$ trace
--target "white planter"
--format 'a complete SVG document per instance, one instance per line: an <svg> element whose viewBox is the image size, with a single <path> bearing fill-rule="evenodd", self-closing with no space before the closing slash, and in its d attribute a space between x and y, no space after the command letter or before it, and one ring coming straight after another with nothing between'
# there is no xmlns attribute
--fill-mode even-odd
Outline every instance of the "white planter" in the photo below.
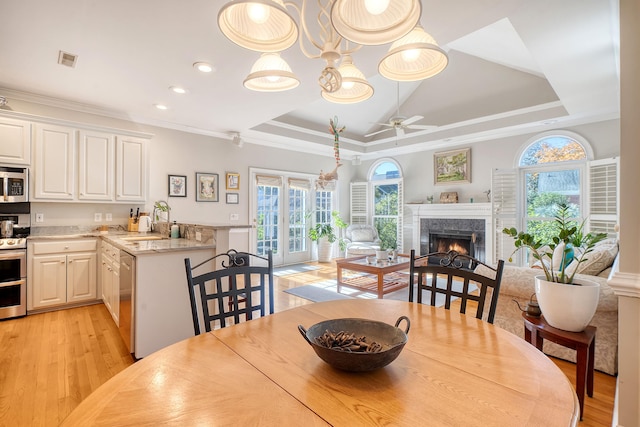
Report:
<svg viewBox="0 0 640 427"><path fill-rule="evenodd" d="M556 328L572 332L581 332L588 326L596 311L599 299L599 284L588 280L578 279L571 285L552 282L547 281L545 276L535 276L535 283L536 297L543 315L548 324Z"/></svg>
<svg viewBox="0 0 640 427"><path fill-rule="evenodd" d="M317 243L318 245L318 262L330 262L332 258L333 243L330 243L327 238L320 238Z"/></svg>

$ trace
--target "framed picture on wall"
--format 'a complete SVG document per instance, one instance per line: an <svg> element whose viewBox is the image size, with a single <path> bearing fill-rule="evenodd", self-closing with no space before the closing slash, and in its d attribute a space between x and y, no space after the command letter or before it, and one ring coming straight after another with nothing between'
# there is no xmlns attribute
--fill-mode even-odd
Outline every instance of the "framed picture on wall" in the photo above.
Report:
<svg viewBox="0 0 640 427"><path fill-rule="evenodd" d="M186 187L186 183L187 177L180 175L173 175L169 174L168 177L168 197L186 197L187 193Z"/></svg>
<svg viewBox="0 0 640 427"><path fill-rule="evenodd" d="M471 183L471 153L470 148L462 149L436 153L434 155L434 184L439 185Z"/></svg>
<svg viewBox="0 0 640 427"><path fill-rule="evenodd" d="M215 173L202 173L196 172L196 201L201 202L219 202L219 184L218 179L219 175Z"/></svg>
<svg viewBox="0 0 640 427"><path fill-rule="evenodd" d="M229 190L236 190L236 191L240 189L240 175L237 173L226 172L226 189Z"/></svg>
<svg viewBox="0 0 640 427"><path fill-rule="evenodd" d="M239 202L239 194L237 193L227 193L226 196L226 203L229 204L238 204Z"/></svg>

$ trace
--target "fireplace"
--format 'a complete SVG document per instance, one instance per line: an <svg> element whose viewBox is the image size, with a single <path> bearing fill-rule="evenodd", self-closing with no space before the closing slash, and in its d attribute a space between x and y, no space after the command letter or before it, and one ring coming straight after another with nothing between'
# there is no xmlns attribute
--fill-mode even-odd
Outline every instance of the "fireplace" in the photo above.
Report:
<svg viewBox="0 0 640 427"><path fill-rule="evenodd" d="M486 258L485 251L485 220L481 219L467 219L443 218L439 219L433 218L422 218L420 221L420 254L423 255L434 252L447 252L450 250L454 250L462 254L469 255L485 263Z"/></svg>
<svg viewBox="0 0 640 427"><path fill-rule="evenodd" d="M429 253L440 252L446 253L453 250L461 254L468 255L475 258L475 244L477 240L477 234L472 231L447 231L443 230L435 231L430 230L428 240L429 238Z"/></svg>

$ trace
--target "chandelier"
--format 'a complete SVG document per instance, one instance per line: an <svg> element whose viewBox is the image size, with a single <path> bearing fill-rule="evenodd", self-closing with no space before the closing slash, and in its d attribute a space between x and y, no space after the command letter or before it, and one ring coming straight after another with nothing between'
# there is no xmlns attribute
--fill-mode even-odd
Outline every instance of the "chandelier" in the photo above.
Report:
<svg viewBox="0 0 640 427"><path fill-rule="evenodd" d="M347 104L363 101L371 97L374 91L364 75L354 64L352 55L363 46L391 44L387 53L379 63L378 72L388 79L398 81L416 81L431 77L442 71L448 64L448 57L435 41L418 23L422 8L420 0L317 0L319 11L317 17L318 36L313 38L305 18L308 0L302 0L300 6L292 1L274 0L232 0L225 4L218 13L218 25L223 34L234 43L243 48L262 53L244 82L245 87L252 90L269 92L289 90L298 86L300 81L280 54L298 41L302 54L311 59L322 59L327 64L318 77L322 97L330 102ZM297 22L287 8L295 10L299 18Z"/></svg>

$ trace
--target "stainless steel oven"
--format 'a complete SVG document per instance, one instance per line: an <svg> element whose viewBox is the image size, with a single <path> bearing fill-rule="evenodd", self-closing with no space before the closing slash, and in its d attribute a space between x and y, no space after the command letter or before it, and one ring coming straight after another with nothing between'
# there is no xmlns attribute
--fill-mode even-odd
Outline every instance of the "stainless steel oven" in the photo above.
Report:
<svg viewBox="0 0 640 427"><path fill-rule="evenodd" d="M0 203L0 221L8 221L13 224L11 235L7 235L0 239L0 319L4 319L27 315L27 297L26 238L30 233L30 205L27 201L23 203Z"/></svg>
<svg viewBox="0 0 640 427"><path fill-rule="evenodd" d="M28 202L28 169L15 167L0 166L0 203L9 203Z"/></svg>
<svg viewBox="0 0 640 427"><path fill-rule="evenodd" d="M0 319L4 319L26 315L26 249L0 250Z"/></svg>

